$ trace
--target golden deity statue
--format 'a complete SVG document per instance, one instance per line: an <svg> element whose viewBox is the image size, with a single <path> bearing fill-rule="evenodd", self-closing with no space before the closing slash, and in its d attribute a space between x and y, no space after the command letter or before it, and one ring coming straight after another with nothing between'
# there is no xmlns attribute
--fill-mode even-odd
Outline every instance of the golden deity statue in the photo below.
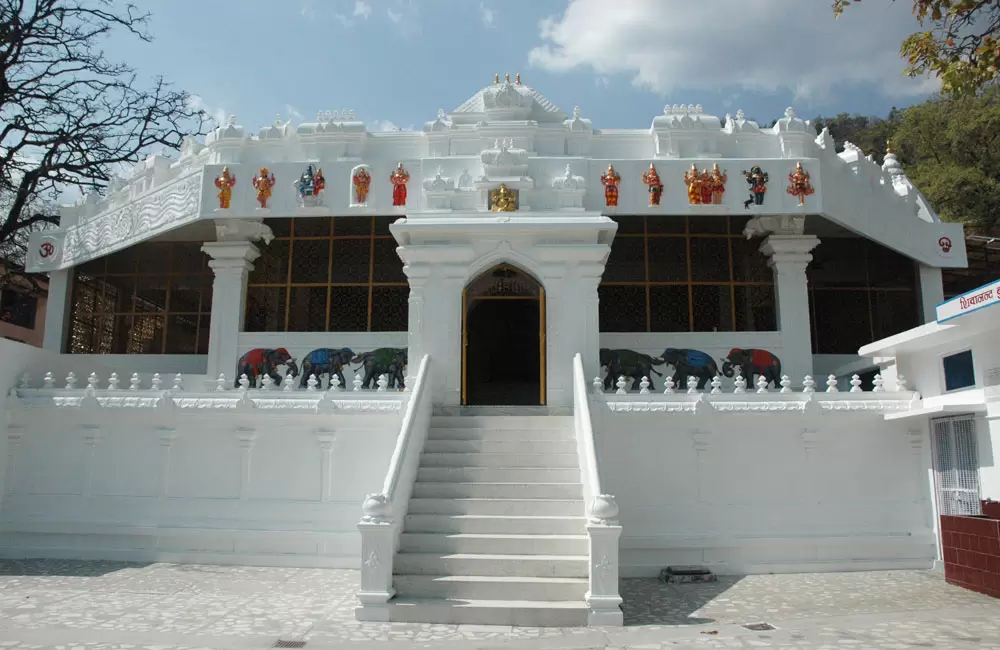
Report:
<svg viewBox="0 0 1000 650"><path fill-rule="evenodd" d="M366 205L371 181L371 176L363 166L353 176L352 181L355 194L355 204Z"/></svg>
<svg viewBox="0 0 1000 650"><path fill-rule="evenodd" d="M509 190L505 184L501 184L498 189L492 190L490 194L491 204L491 211L498 212L512 212L517 210L517 196L513 191Z"/></svg>
<svg viewBox="0 0 1000 650"><path fill-rule="evenodd" d="M607 172L601 175L601 182L605 189L606 206L613 207L618 205L619 187L621 180L620 174L615 171L612 164L609 163Z"/></svg>
<svg viewBox="0 0 1000 650"><path fill-rule="evenodd" d="M659 206L664 187L653 163L650 163L649 170L642 173L642 182L648 186L649 190L649 206Z"/></svg>
<svg viewBox="0 0 1000 650"><path fill-rule="evenodd" d="M709 186L711 190L711 203L717 205L722 203L723 195L725 191L725 185L728 179L727 171L720 171L718 164L714 164L710 179Z"/></svg>
<svg viewBox="0 0 1000 650"><path fill-rule="evenodd" d="M804 205L804 198L816 192L812 186L809 173L803 169L801 162L797 162L795 169L788 177L789 185L787 188L787 193L798 198L800 206Z"/></svg>
<svg viewBox="0 0 1000 650"><path fill-rule="evenodd" d="M272 189L276 182L275 177L266 167L261 167L258 175L253 178L252 184L256 191L256 197L261 209L266 209L268 201L272 193Z"/></svg>
<svg viewBox="0 0 1000 650"><path fill-rule="evenodd" d="M703 194L702 190L703 180L702 176L698 171L696 165L692 164L690 170L684 174L684 181L687 187L689 203L693 205L702 203Z"/></svg>
<svg viewBox="0 0 1000 650"><path fill-rule="evenodd" d="M220 209L229 209L232 193L232 189L236 184L236 178L230 174L228 167L224 167L220 176L215 179L215 185L220 191L218 192L219 206Z"/></svg>

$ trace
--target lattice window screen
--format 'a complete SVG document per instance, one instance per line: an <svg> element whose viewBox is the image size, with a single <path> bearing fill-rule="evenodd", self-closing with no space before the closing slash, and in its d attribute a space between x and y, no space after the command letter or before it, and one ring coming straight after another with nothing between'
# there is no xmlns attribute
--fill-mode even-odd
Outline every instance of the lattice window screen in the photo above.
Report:
<svg viewBox="0 0 1000 650"><path fill-rule="evenodd" d="M944 515L976 515L981 514L979 475L976 438L974 421L970 416L933 420L936 453L935 466L939 514Z"/></svg>

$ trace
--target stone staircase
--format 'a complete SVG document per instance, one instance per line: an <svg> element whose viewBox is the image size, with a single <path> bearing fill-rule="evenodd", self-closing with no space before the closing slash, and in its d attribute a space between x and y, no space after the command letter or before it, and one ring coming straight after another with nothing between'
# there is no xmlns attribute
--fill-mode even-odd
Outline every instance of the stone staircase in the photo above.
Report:
<svg viewBox="0 0 1000 650"><path fill-rule="evenodd" d="M390 601L390 621L537 626L579 626L587 624L588 548L581 481L571 416L437 416L432 418L394 565L395 598Z"/></svg>

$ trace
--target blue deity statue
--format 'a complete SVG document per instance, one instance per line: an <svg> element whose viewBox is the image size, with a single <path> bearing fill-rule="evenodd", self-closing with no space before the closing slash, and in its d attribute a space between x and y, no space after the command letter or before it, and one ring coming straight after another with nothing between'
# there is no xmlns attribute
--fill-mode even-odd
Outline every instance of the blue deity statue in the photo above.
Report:
<svg viewBox="0 0 1000 650"><path fill-rule="evenodd" d="M300 177L296 184L298 193L300 198L305 205L317 205L320 194L325 188L325 180L321 169L315 172L312 165L309 165Z"/></svg>

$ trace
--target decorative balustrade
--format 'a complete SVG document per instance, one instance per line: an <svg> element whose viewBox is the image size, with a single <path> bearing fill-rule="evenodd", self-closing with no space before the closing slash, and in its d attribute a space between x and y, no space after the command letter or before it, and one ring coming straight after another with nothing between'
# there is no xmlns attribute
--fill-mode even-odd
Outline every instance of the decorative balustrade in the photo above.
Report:
<svg viewBox="0 0 1000 650"><path fill-rule="evenodd" d="M306 388L299 388L297 378L288 374L276 381L267 375L262 376L260 388L253 388L247 375L240 375L238 388L231 388L231 383L223 373L214 381L206 382L205 390L190 390L185 384L183 375L177 374L167 380L158 373L152 376L148 387L143 387L138 372L131 375L128 388L121 388L119 374L114 372L106 379L106 388L96 373L91 373L81 389L76 373L70 372L59 387L53 372L46 372L39 385L33 387L31 377L25 373L11 392L12 401L26 407L45 407L84 408L88 407L140 409L147 408L170 409L291 410L301 412L353 411L383 412L399 411L408 396L388 389L389 377L381 375L372 389L363 389L361 376L354 375L351 389L342 389L335 375L328 390L317 389L320 383L314 374L308 379Z"/></svg>
<svg viewBox="0 0 1000 650"><path fill-rule="evenodd" d="M805 377L800 391L793 390L791 379L785 374L774 389L765 377L758 377L755 387L749 388L746 379L741 376L735 378L731 391L723 391L721 378L716 376L699 388L699 378L688 376L685 387L678 387L670 376L665 378L662 392L653 390L649 377L642 377L638 380L621 376L615 383L615 391L605 391L605 381L596 376L591 383L593 396L614 412L684 412L697 413L763 411L813 412L832 411L901 411L916 408L921 400L919 394L908 389L905 378L901 375L897 376L891 392L886 389L885 381L879 374L874 377L872 391L863 391L861 378L856 373L850 380L850 388L843 392L835 375L830 375L825 382L825 390L817 393L815 380L809 374Z"/></svg>

